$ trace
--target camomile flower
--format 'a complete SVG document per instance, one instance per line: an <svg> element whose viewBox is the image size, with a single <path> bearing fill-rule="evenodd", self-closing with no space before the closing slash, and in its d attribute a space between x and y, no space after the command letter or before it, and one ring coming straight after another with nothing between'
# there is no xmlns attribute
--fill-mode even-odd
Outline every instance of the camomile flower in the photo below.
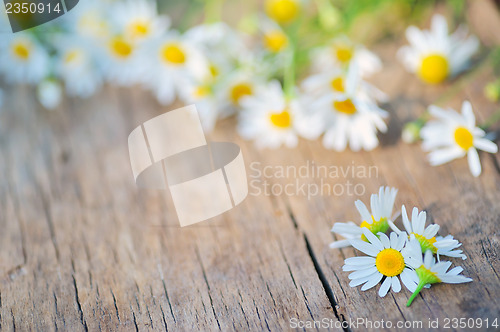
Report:
<svg viewBox="0 0 500 332"><path fill-rule="evenodd" d="M471 57L479 49L479 40L474 36L467 37L467 30L464 28L459 29L454 33L449 35L446 19L440 15L434 15L432 19L430 30L420 30L413 26L408 27L406 31L406 35L410 45L402 47L397 54L407 69L409 71L416 74L423 82L431 84L438 84L449 78L454 76L462 71L466 68Z"/></svg>
<svg viewBox="0 0 500 332"><path fill-rule="evenodd" d="M354 63L350 68L346 78L340 85L333 87L333 83L337 84L337 82L332 82L332 91L317 99L312 107L321 113L324 120L325 130L325 134L323 138L323 145L328 149L333 149L337 151L344 151L348 144L353 151L358 151L362 149L369 151L378 146L377 131L386 132L387 126L383 119L387 117L388 113L377 106L376 102L370 98L369 94L361 90L361 79L358 73L357 67Z"/></svg>
<svg viewBox="0 0 500 332"><path fill-rule="evenodd" d="M351 280L348 286L353 287L363 285L360 291L371 289L383 280L378 292L379 297L384 297L392 287L393 292L398 293L401 289L401 283L398 276L406 287L412 287L413 281L411 274L411 270L407 264L408 257L403 250L407 240L407 236L404 232L398 235L394 232L390 233L390 238L383 233L374 234L368 229L364 228L362 231L367 240L351 239L351 245L368 256L363 256L347 258L343 267L343 271L354 271L347 277Z"/></svg>
<svg viewBox="0 0 500 332"><path fill-rule="evenodd" d="M301 0L266 0L265 5L265 10L268 16L280 24L287 24L293 21L299 15L301 8Z"/></svg>
<svg viewBox="0 0 500 332"><path fill-rule="evenodd" d="M170 21L168 17L158 15L155 1L145 0L127 0L115 3L111 10L113 14L113 18L120 30L124 31L124 35L134 41L141 42L159 36L167 30L170 24Z"/></svg>
<svg viewBox="0 0 500 332"><path fill-rule="evenodd" d="M370 199L371 209L371 213L367 208L365 204L360 200L355 201L355 205L361 217L362 221L359 226L352 222L344 223L335 223L331 231L344 237L346 239L337 241L330 244L330 248L340 248L349 246L352 239L367 240L362 231L366 228L374 234L385 233L393 223L392 220L392 213L395 200L397 193L397 189L388 187L381 186L378 194L372 194Z"/></svg>
<svg viewBox="0 0 500 332"><path fill-rule="evenodd" d="M449 235L446 237L436 237L436 235L441 226L434 224L425 227L426 221L426 212L424 211L419 212L415 206L412 211L412 218L410 223L405 206L403 204L402 209L402 216L403 224L407 233L410 237L412 235L417 239L420 244L422 253L425 253L428 249L434 254L445 256L462 258L464 260L466 259L466 255L462 253L462 250L454 250L461 246L458 240L453 239L453 236ZM397 233L400 229L393 228Z"/></svg>
<svg viewBox="0 0 500 332"><path fill-rule="evenodd" d="M171 32L164 37L154 42L145 49L144 56L147 60L147 71L149 74L145 78L144 82L155 94L159 102L165 105L170 104L178 96L186 81L190 79L201 80L208 74L209 68L207 61L203 54L194 44L183 38L175 32Z"/></svg>
<svg viewBox="0 0 500 332"><path fill-rule="evenodd" d="M71 96L78 96L82 98L87 98L94 94L102 85L102 77L95 59L96 58L86 40L72 36L71 38L63 38L56 41L59 59L56 66L57 74L61 77L64 82L67 93Z"/></svg>
<svg viewBox="0 0 500 332"><path fill-rule="evenodd" d="M429 288L432 284L439 283L447 283L454 284L470 282L473 280L472 279L459 274L463 271L463 267L458 266L448 271L452 263L447 261L436 262L431 250L427 250L423 258L422 257L421 249L418 241L412 236L412 238L403 252L408 257L407 262L415 269L410 271L410 278L408 278L411 283L410 287L408 287L413 293L406 304L409 306L424 287Z"/></svg>
<svg viewBox="0 0 500 332"><path fill-rule="evenodd" d="M50 68L50 59L48 54L44 47L30 34L26 32L21 32L14 34L6 34L1 38L0 43L0 73L4 75L8 83L19 84L27 83L32 84L37 84L47 76Z"/></svg>
<svg viewBox="0 0 500 332"><path fill-rule="evenodd" d="M481 166L478 154L476 148L491 153L498 153L498 146L493 142L486 138L483 130L476 126L475 118L470 101L464 101L462 105L462 112L461 114L451 109L445 110L433 105L429 106L429 113L438 119L430 121L421 129L420 134L423 140L422 147L425 151L431 151L429 155L429 159L432 166L440 165L448 162L454 159L461 158L467 155L468 162L471 173L475 177L479 176L481 172Z"/></svg>
<svg viewBox="0 0 500 332"><path fill-rule="evenodd" d="M381 70L382 66L382 62L378 56L368 50L364 46L355 43L345 36L341 36L334 39L326 46L316 50L313 55L313 70L316 72L323 72L326 70L334 68L347 68L351 63L355 63L359 68L360 75L364 77L368 76Z"/></svg>
<svg viewBox="0 0 500 332"><path fill-rule="evenodd" d="M141 51L141 49L139 45L131 39L122 34L117 34L107 39L105 43L105 56L103 59L103 66L106 78L110 81L118 85L125 86L129 86L141 82L143 77L145 62L149 60Z"/></svg>
<svg viewBox="0 0 500 332"><path fill-rule="evenodd" d="M262 38L262 44L264 48L267 52L276 54L281 52L286 49L289 45L289 41L288 37L281 27L275 22L269 19L268 17L263 16L259 18L259 26L261 30Z"/></svg>
<svg viewBox="0 0 500 332"><path fill-rule="evenodd" d="M229 75L222 81L220 86L221 92L222 103L221 107L225 110L224 112L231 114L237 109L241 109L241 102L245 97L254 96L257 91L263 84L259 76L256 76L250 69L243 68L236 71Z"/></svg>
<svg viewBox="0 0 500 332"><path fill-rule="evenodd" d="M242 110L238 120L238 131L244 139L254 140L257 148L277 148L283 145L290 147L295 147L298 142L298 135L308 139L313 139L319 135L321 130L321 124L317 117L306 115L301 102L299 98L287 98L284 93L278 81L272 81L265 86L259 88L254 95L244 97L241 101Z"/></svg>
<svg viewBox="0 0 500 332"><path fill-rule="evenodd" d="M307 77L302 83L301 87L308 95L321 96L330 94L340 98L346 93L346 83L347 75L346 71L341 68L337 67ZM365 81L360 79L357 94L369 100L375 100L381 102L385 102L389 99L386 94L374 86Z"/></svg>
<svg viewBox="0 0 500 332"><path fill-rule="evenodd" d="M62 97L62 89L61 85L57 80L51 79L46 79L40 83L37 87L37 97L40 103L45 109L50 110L54 110L61 103Z"/></svg>
<svg viewBox="0 0 500 332"><path fill-rule="evenodd" d="M108 14L112 15L114 11L111 11L111 1L101 0L87 0L85 1L81 1L75 9L68 12L61 18L63 25L73 32L81 36L96 42L103 42L112 35L112 26L109 19Z"/></svg>
<svg viewBox="0 0 500 332"><path fill-rule="evenodd" d="M202 126L205 132L210 132L213 130L218 119L228 115L227 113L223 113L221 107L220 92L215 83L217 78L210 71L207 76L202 80L188 79L182 84L182 88L179 90L181 99L187 104L195 104L199 114Z"/></svg>

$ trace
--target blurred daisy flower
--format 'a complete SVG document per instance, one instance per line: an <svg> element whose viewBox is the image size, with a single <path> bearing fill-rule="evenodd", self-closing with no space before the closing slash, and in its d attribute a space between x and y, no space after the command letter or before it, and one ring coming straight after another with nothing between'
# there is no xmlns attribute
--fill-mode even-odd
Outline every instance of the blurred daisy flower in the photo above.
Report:
<svg viewBox="0 0 500 332"><path fill-rule="evenodd" d="M236 109L241 108L241 102L245 97L252 96L255 94L259 87L263 85L262 78L255 76L250 70L242 68L236 71L227 77L221 84L221 90L223 106L222 107L226 109L231 113Z"/></svg>
<svg viewBox="0 0 500 332"><path fill-rule="evenodd" d="M64 37L59 39L55 43L58 50L58 58L56 64L56 71L59 77L61 77L65 84L66 92L71 96L77 96L83 98L91 97L102 85L102 75L96 62L96 57L86 39L75 37Z"/></svg>
<svg viewBox="0 0 500 332"><path fill-rule="evenodd" d="M322 72L326 69L337 68L347 68L351 63L355 63L358 67L362 77L368 76L381 70L382 66L382 62L378 56L368 50L363 46L355 43L345 36L341 36L332 40L327 46L320 48L314 52L312 56L313 70L316 72Z"/></svg>
<svg viewBox="0 0 500 332"><path fill-rule="evenodd" d="M87 0L79 3L77 10L72 10L62 17L63 25L71 31L81 36L97 42L97 41L102 42L111 36L112 28L109 18L114 14L110 9L110 5L111 1L101 0Z"/></svg>
<svg viewBox="0 0 500 332"><path fill-rule="evenodd" d="M40 83L37 87L37 97L40 103L45 109L50 110L54 110L61 103L62 97L62 89L61 85L57 80L53 79L46 79Z"/></svg>
<svg viewBox="0 0 500 332"><path fill-rule="evenodd" d="M209 69L206 58L200 50L192 43L175 32L172 31L162 38L157 40L146 48L144 54L147 70L148 75L145 79L145 85L151 89L155 94L159 102L165 105L170 104L181 92L185 85L186 80L193 79L201 80L206 76Z"/></svg>
<svg viewBox="0 0 500 332"><path fill-rule="evenodd" d="M261 16L259 20L260 22L259 26L261 30L262 36L262 43L264 48L267 52L274 53L278 53L284 50L288 47L289 43L288 37L281 27L275 22L264 16Z"/></svg>
<svg viewBox="0 0 500 332"><path fill-rule="evenodd" d="M444 238L436 235L441 226L434 224L425 227L426 221L426 212L424 211L419 212L416 207L413 208L412 213L412 219L410 223L405 206L403 204L402 209L402 216L403 224L407 233L410 237L412 235L417 239L420 244L422 254L429 250L434 254L437 254L438 258L441 255L445 256L462 258L464 261L467 257L462 252L462 250L454 250L463 245L457 240L456 240L450 235ZM398 233L399 229L393 228Z"/></svg>
<svg viewBox="0 0 500 332"><path fill-rule="evenodd" d="M265 9L268 16L280 24L287 24L291 22L298 16L300 12L301 6L300 0L266 0L265 5Z"/></svg>
<svg viewBox="0 0 500 332"><path fill-rule="evenodd" d="M360 200L355 201L355 205L361 217L362 221L359 226L352 222L344 223L335 223L331 231L344 237L346 239L337 241L330 244L330 248L340 248L349 246L351 244L350 240L357 239L366 241L368 239L363 234L363 230L366 229L374 234L385 233L393 223L392 220L392 213L395 200L397 193L397 189L381 186L378 194L372 194L370 199L371 209L371 214L364 203Z"/></svg>
<svg viewBox="0 0 500 332"><path fill-rule="evenodd" d="M345 80L335 78L330 85L331 87L330 92L317 99L314 103L314 108L320 112L324 120L325 134L323 138L323 144L326 148L341 151L345 150L348 144L353 151L358 151L362 149L369 151L378 146L377 131L386 132L387 127L383 119L388 117L388 113L377 106L376 102L371 98L370 93L366 93L366 88L363 92L362 83L356 64L352 64Z"/></svg>
<svg viewBox="0 0 500 332"><path fill-rule="evenodd" d="M414 270L409 271L411 275L410 280L413 280L412 284L409 288L413 293L406 304L409 306L424 287L428 288L431 284L440 283L447 283L454 284L470 282L473 280L472 279L459 274L463 271L463 267L458 266L448 271L452 263L447 261L441 261L437 263L430 250L426 251L423 258L419 242L412 235L412 237L404 251L405 255L408 257L407 262Z"/></svg>
<svg viewBox="0 0 500 332"><path fill-rule="evenodd" d="M430 30L420 30L413 26L408 27L406 31L406 35L410 45L402 47L398 52L398 56L404 64L408 71L416 73L419 78L426 83L433 84L440 83L449 78L454 76L467 68L470 58L479 49L479 40L474 36L467 37L467 29L463 27L459 28L455 33L449 35L446 19L440 15L434 15L432 19Z"/></svg>
<svg viewBox="0 0 500 332"><path fill-rule="evenodd" d="M253 95L242 98L241 103L242 110L239 117L238 126L238 131L244 139L255 140L255 143L258 148L277 148L283 145L290 147L295 147L298 142L298 135L308 139L313 139L319 135L321 130L321 124L318 118L306 115L299 97L290 99L286 97L278 81L271 81L265 86L259 88Z"/></svg>
<svg viewBox="0 0 500 332"><path fill-rule="evenodd" d="M2 36L0 43L0 73L4 73L7 82L14 84L24 84L22 83L36 84L45 78L48 74L50 66L50 60L49 55L44 47L30 34L26 32L20 32L15 34Z"/></svg>
<svg viewBox="0 0 500 332"><path fill-rule="evenodd" d="M451 109L445 110L433 105L429 107L429 113L438 119L427 122L420 132L423 141L422 148L426 151L430 151L429 158L431 165L436 166L446 163L454 159L461 158L467 155L470 170L473 176L478 177L481 172L481 166L478 154L476 148L491 153L499 152L496 144L485 137L485 132L475 125L475 118L470 101L464 101L462 105L462 112L461 114Z"/></svg>
<svg viewBox="0 0 500 332"><path fill-rule="evenodd" d="M117 34L107 39L105 47L106 52L106 56L103 60L103 66L105 71L105 75L108 80L118 85L129 86L140 82L143 77L142 75L147 58L140 50L140 46L131 39L122 34Z"/></svg>
<svg viewBox="0 0 500 332"><path fill-rule="evenodd" d="M124 35L134 41L138 42L161 36L168 28L170 24L170 21L168 17L158 15L156 6L156 2L147 0L127 0L125 1L116 2L112 8L113 18L120 30L120 31L124 31Z"/></svg>
<svg viewBox="0 0 500 332"><path fill-rule="evenodd" d="M378 284L384 279L379 289L378 294L380 297L384 297L392 287L393 292L398 293L401 289L401 283L398 276L406 287L411 288L413 284L413 280L411 276L411 270L407 265L408 257L403 249L407 240L407 236L404 232L398 235L394 232L390 233L390 238L386 235L382 233L374 234L368 229L363 229L363 234L367 240L365 241L354 239L350 240L351 245L368 256L353 257L346 259L343 267L343 271L354 271L348 276L350 280L349 287L355 287L363 284L360 291L364 291L372 288Z"/></svg>

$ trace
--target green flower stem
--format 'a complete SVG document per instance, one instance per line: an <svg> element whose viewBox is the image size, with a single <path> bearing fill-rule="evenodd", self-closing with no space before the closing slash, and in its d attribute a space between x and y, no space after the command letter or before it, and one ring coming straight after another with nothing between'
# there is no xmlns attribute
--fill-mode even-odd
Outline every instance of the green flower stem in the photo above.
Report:
<svg viewBox="0 0 500 332"><path fill-rule="evenodd" d="M290 45L290 50L288 56L287 62L285 67L284 76L284 92L287 97L291 97L292 96L295 84L295 53L294 46Z"/></svg>
<svg viewBox="0 0 500 332"><path fill-rule="evenodd" d="M416 290L415 291L410 297L406 305L408 307L409 307L415 298L420 292L424 287L426 284L426 282L424 281L420 281L418 285Z"/></svg>

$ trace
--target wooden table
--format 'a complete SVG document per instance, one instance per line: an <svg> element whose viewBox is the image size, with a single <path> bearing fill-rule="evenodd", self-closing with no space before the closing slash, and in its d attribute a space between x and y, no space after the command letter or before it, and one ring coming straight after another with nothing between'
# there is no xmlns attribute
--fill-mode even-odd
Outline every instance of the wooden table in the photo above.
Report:
<svg viewBox="0 0 500 332"><path fill-rule="evenodd" d="M382 145L372 152L334 152L324 149L319 142L301 141L298 148L260 151L237 137L234 118L221 122L210 139L235 142L242 147L250 181L256 175L255 168L314 164L346 169L350 166L377 167L377 176L304 177L299 179L300 183L346 186L348 181L364 189L362 195L314 195L308 199L302 195L256 195L255 188L240 206L211 221L180 229L168 192L137 189L132 179L126 139L131 130L144 121L171 109L159 106L150 94L139 89L119 89L107 87L95 98L88 100L66 100L58 110L51 112L40 109L30 88L8 88L5 106L0 114L0 324L2 330L91 330L287 330L292 320L310 321L326 319L335 331L340 323L365 318L372 321L422 321L425 330L429 319L466 318L500 319L499 253L500 179L499 155L480 154L484 173L477 179L471 176L465 158L439 167L430 167L419 145L408 145L400 142L402 123L416 118L431 103L459 108L464 98L472 101L479 123L499 108L483 96L483 86L494 78L484 52L471 72L448 84L437 86L425 86L402 69L393 54L401 43L382 43L374 48L384 59L384 70L371 80L381 89L389 93L391 101L385 106L391 113L388 133L380 136ZM335 239L329 231L334 221L359 220L353 202L359 198L366 202L381 184L399 188L396 209L404 204L426 210L431 221L441 225L440 235L452 234L462 242L467 261L454 260L474 282L461 285L436 285L420 294L409 309L404 305L410 294L406 289L379 299L375 289L364 292L348 286L348 274L340 270L345 258L359 254L354 249L332 250L327 245ZM274 185L295 183L295 178L261 178ZM344 330L365 330L351 326Z"/></svg>

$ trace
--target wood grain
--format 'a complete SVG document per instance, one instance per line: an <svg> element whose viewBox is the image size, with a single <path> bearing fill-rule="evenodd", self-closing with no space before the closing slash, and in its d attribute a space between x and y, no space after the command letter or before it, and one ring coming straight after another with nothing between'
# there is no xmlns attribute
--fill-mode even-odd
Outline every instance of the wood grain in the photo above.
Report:
<svg viewBox="0 0 500 332"><path fill-rule="evenodd" d="M365 190L362 195L318 195L308 198L301 195L256 195L252 194L237 208L211 221L180 229L168 192L141 190L134 185L128 158L127 134L139 124L170 109L159 106L150 94L139 89L119 89L107 87L95 98L88 100L68 100L55 112L46 112L35 102L31 88L7 88L6 104L0 115L0 329L5 330L69 331L224 330L288 330L292 318L304 321L327 319L332 322L347 322L358 319L425 322L430 318L500 318L500 285L499 272L500 178L498 156L481 155L484 174L476 180L471 176L465 158L440 167L430 167L419 145L405 145L399 139L403 123L417 117L431 103L458 108L465 98L471 100L481 122L499 107L483 98L482 89L494 77L490 67L476 66L477 73L438 87L427 87L405 72L393 56L402 41L379 44L375 49L384 59L384 71L373 78L375 84L390 95L390 101L385 107L391 112L390 131L381 137L381 146L372 152L333 152L325 150L319 142L301 141L298 148L260 151L236 136L234 118L221 122L210 139L235 142L242 147L248 173L252 177L251 162L259 162L261 166L301 166L313 161L318 165L343 167L356 166L377 166L378 173L373 177L300 178L301 183L321 185L322 180L331 185L360 184ZM364 292L349 287L347 275L341 269L344 259L358 254L354 249L331 250L328 245L335 237L329 232L334 221L359 220L353 203L357 199L367 200L382 184L399 188L396 206L416 206L427 211L431 221L441 225L441 234L452 234L462 242L467 261L455 260L475 282L464 285L438 285L423 291L410 308L404 307L410 292L405 290L382 299L372 290ZM270 183L285 185L294 182L295 178L269 178ZM362 330L366 328L336 328L330 330Z"/></svg>

